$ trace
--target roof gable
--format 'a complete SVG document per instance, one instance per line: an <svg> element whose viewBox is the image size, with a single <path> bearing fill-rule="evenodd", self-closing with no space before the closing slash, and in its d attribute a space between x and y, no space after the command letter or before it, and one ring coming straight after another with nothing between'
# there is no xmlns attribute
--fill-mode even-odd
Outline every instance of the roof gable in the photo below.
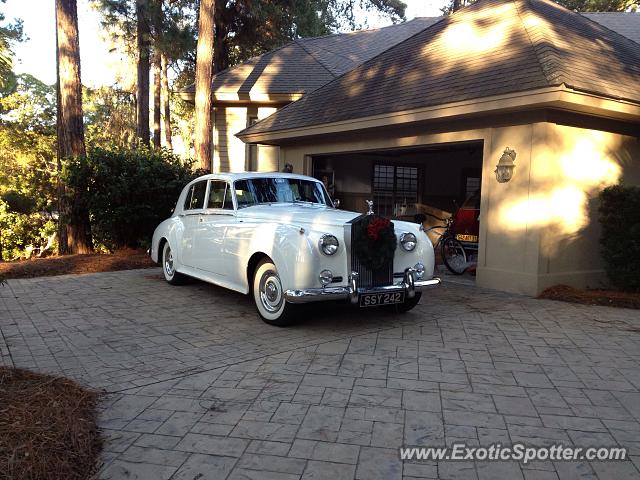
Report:
<svg viewBox="0 0 640 480"><path fill-rule="evenodd" d="M317 90L273 114L242 133L261 133L341 121L547 87L564 84L574 89L598 93L611 97L640 101L640 50L634 42L548 0L482 0L445 18Z"/></svg>
<svg viewBox="0 0 640 480"><path fill-rule="evenodd" d="M282 47L255 58L249 61L226 70L215 76L213 80L213 92L223 92L243 94L249 94L253 92L284 93L303 93L318 88L333 79L334 75L296 42L292 42Z"/></svg>

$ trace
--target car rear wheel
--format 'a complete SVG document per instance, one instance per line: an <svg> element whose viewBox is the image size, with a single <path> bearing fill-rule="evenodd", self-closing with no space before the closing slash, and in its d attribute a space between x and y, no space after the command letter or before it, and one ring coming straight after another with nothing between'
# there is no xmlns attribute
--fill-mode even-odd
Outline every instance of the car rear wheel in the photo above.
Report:
<svg viewBox="0 0 640 480"><path fill-rule="evenodd" d="M162 252L162 263L163 273L166 281L170 284L175 285L179 285L185 283L186 277L182 274L176 271L175 266L175 259L172 250L167 240L164 244Z"/></svg>
<svg viewBox="0 0 640 480"><path fill-rule="evenodd" d="M271 325L280 326L286 326L291 324L294 319L292 313L294 306L287 303L285 297L284 290L276 267L271 260L265 259L257 266L254 276L252 292L255 304L259 314L263 321Z"/></svg>

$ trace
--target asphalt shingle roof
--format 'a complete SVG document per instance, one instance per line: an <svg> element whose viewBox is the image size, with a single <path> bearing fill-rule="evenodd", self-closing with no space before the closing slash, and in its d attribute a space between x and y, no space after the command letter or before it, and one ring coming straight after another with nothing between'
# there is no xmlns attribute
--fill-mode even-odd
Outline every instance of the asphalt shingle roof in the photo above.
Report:
<svg viewBox="0 0 640 480"><path fill-rule="evenodd" d="M322 124L443 104L564 84L577 90L595 92L609 97L640 101L640 50L637 43L549 0L482 0L437 22L327 84L254 125L241 133L259 133Z"/></svg>
<svg viewBox="0 0 640 480"><path fill-rule="evenodd" d="M318 37L297 39L280 48L256 57L218 73L213 80L213 93L234 93L303 94L314 90L361 64L436 22L440 18L422 17L404 23L376 29ZM195 87L191 86L182 91L193 93Z"/></svg>
<svg viewBox="0 0 640 480"><path fill-rule="evenodd" d="M640 45L640 13L630 12L600 12L598 13L582 13L582 15L634 41Z"/></svg>

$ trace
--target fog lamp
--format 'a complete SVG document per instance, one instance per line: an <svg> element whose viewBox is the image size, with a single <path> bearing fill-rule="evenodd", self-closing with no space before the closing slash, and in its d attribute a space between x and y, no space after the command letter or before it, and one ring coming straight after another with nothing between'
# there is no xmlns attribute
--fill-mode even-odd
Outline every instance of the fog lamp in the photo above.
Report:
<svg viewBox="0 0 640 480"><path fill-rule="evenodd" d="M423 279L425 272L425 268L423 264L422 263L418 263L414 266L415 274L416 278L419 280Z"/></svg>
<svg viewBox="0 0 640 480"><path fill-rule="evenodd" d="M319 275L319 279L322 285L325 286L329 284L333 281L333 275L331 271L329 270L322 270Z"/></svg>

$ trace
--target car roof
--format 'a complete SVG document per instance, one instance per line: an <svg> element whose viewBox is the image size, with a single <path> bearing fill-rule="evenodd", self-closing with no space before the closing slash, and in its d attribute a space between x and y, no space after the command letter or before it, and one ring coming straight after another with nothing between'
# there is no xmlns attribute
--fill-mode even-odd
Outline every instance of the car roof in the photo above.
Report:
<svg viewBox="0 0 640 480"><path fill-rule="evenodd" d="M195 179L192 183L199 180L218 179L232 182L238 180L258 178L283 178L300 179L318 181L316 178L298 174L275 172L236 172L234 173L216 173L204 175Z"/></svg>

